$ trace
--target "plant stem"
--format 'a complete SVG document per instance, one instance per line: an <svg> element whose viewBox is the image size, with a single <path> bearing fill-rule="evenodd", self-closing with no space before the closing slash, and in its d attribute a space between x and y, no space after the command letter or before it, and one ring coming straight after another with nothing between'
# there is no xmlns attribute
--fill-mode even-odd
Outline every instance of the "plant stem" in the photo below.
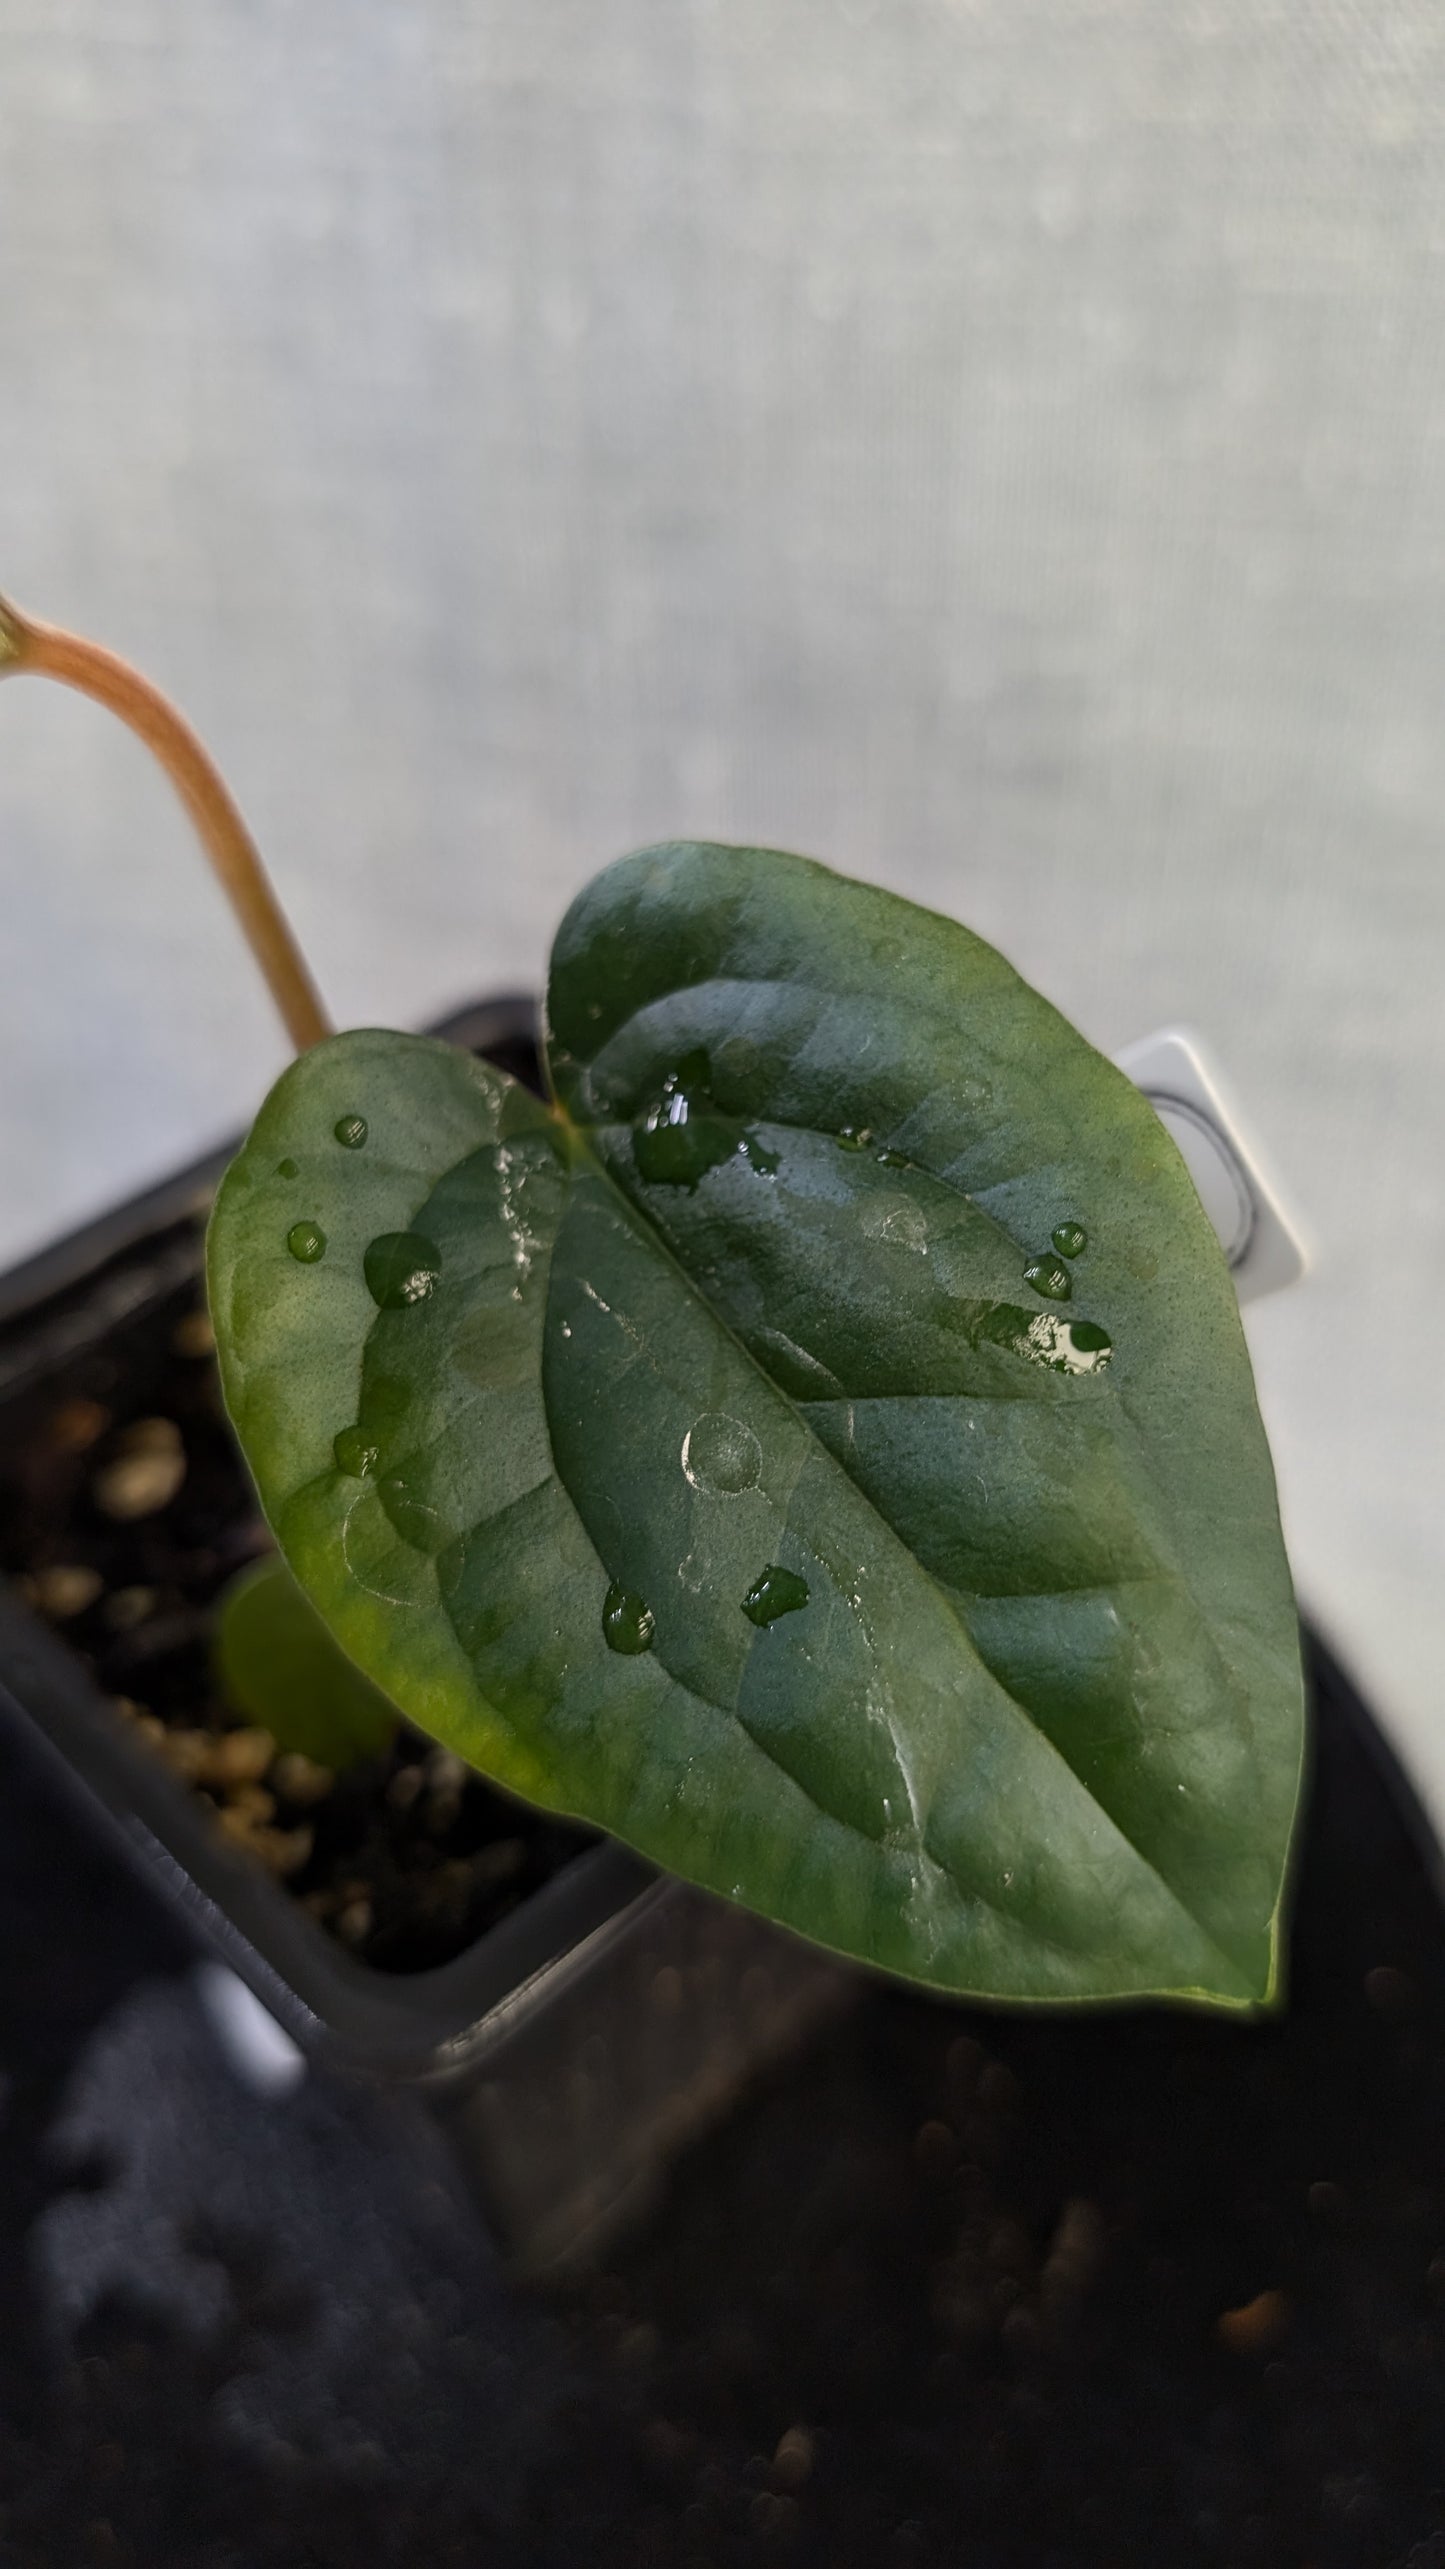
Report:
<svg viewBox="0 0 1445 2569"><path fill-rule="evenodd" d="M305 961L269 881L254 842L216 766L188 723L157 689L121 658L96 644L25 617L0 596L0 677L27 673L52 678L110 709L149 749L169 775L193 823L255 957L293 1043L300 1052L323 1040L332 1030Z"/></svg>

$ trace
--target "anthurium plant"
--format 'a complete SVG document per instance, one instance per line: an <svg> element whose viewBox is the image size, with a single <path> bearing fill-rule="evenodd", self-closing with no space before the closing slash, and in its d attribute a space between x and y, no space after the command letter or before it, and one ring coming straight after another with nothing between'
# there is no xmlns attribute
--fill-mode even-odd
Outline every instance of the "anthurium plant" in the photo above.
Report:
<svg viewBox="0 0 1445 2569"><path fill-rule="evenodd" d="M613 864L573 902L554 943L543 1039L546 1098L445 1044L384 1030L331 1034L228 795L180 718L108 654L4 610L6 664L81 685L146 733L187 797L300 1045L221 1186L209 1230L209 1281L226 1403L282 1555L341 1651L407 1717L517 1795L601 1825L667 1868L843 1953L945 1991L1018 2003L1161 1998L1251 2009L1279 1994L1282 1892L1302 1751L1297 1627L1268 1454L1229 1273L1181 1159L1147 1102L996 951L954 922L791 854L684 842Z"/></svg>

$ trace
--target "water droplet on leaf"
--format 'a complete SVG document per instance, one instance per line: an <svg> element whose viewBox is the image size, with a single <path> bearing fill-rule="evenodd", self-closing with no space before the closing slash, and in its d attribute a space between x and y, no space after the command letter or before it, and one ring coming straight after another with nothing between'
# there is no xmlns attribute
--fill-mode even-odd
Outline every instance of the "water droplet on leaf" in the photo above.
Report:
<svg viewBox="0 0 1445 2569"><path fill-rule="evenodd" d="M1083 1226L1075 1221L1065 1221L1056 1226L1051 1234L1052 1244L1060 1256L1071 1259L1080 1255L1088 1245L1088 1236Z"/></svg>
<svg viewBox="0 0 1445 2569"><path fill-rule="evenodd" d="M1052 1371L1069 1376L1099 1372L1109 1363L1113 1352L1111 1335L1100 1324L1085 1320L1068 1321L1051 1313L1032 1313L1019 1306L999 1303L968 1319L967 1332L976 1344L997 1346Z"/></svg>
<svg viewBox="0 0 1445 2569"><path fill-rule="evenodd" d="M1045 1256L1032 1260L1024 1269L1024 1278L1040 1296L1063 1301L1071 1297L1072 1286L1068 1268L1058 1259Z"/></svg>
<svg viewBox="0 0 1445 2569"><path fill-rule="evenodd" d="M287 1235L287 1246L293 1258L303 1263L315 1263L324 1257L327 1245L326 1234L315 1222L303 1220L292 1226Z"/></svg>
<svg viewBox="0 0 1445 2569"><path fill-rule="evenodd" d="M763 1458L757 1437L745 1423L724 1412L705 1412L694 1423L682 1441L681 1466L691 1486L709 1495L735 1495L758 1484Z"/></svg>
<svg viewBox="0 0 1445 2569"><path fill-rule="evenodd" d="M444 1533L438 1511L415 1495L402 1474L390 1474L379 1483L379 1491L387 1516L395 1530L408 1545L422 1553L432 1553L440 1548Z"/></svg>
<svg viewBox="0 0 1445 2569"><path fill-rule="evenodd" d="M699 1048L689 1052L663 1080L659 1096L634 1129L634 1153L639 1174L648 1183L695 1188L708 1172L742 1153L759 1175L773 1175L778 1158L745 1127L741 1118L720 1108L712 1092L710 1064L706 1051Z"/></svg>
<svg viewBox="0 0 1445 2569"><path fill-rule="evenodd" d="M299 1173L297 1162L292 1158L283 1158L278 1164L276 1174L285 1180L294 1180Z"/></svg>
<svg viewBox="0 0 1445 2569"><path fill-rule="evenodd" d="M604 1602L602 1618L603 1634L609 1648L622 1655L639 1655L652 1647L655 1631L655 1617L644 1600L615 1581L609 1588Z"/></svg>
<svg viewBox="0 0 1445 2569"><path fill-rule="evenodd" d="M888 1148L878 1151L877 1158L879 1165L891 1168L905 1168L912 1165L906 1153L896 1149Z"/></svg>
<svg viewBox="0 0 1445 2569"><path fill-rule="evenodd" d="M779 1565L769 1563L754 1582L741 1602L741 1610L757 1627L766 1627L781 1616L802 1609L809 1602L809 1591L806 1581L799 1575Z"/></svg>
<svg viewBox="0 0 1445 2569"><path fill-rule="evenodd" d="M339 1119L334 1126L334 1137L342 1147L352 1150L360 1149L365 1145L369 1130L367 1120L359 1114L348 1114Z"/></svg>
<svg viewBox="0 0 1445 2569"><path fill-rule="evenodd" d="M426 1300L434 1289L441 1273L441 1254L434 1243L416 1231L382 1233L372 1240L364 1254L365 1281L374 1301L381 1310L400 1310Z"/></svg>
<svg viewBox="0 0 1445 2569"><path fill-rule="evenodd" d="M333 1454L338 1468L353 1477L366 1478L373 1472L379 1457L379 1450L360 1426L351 1426L338 1433L333 1443Z"/></svg>

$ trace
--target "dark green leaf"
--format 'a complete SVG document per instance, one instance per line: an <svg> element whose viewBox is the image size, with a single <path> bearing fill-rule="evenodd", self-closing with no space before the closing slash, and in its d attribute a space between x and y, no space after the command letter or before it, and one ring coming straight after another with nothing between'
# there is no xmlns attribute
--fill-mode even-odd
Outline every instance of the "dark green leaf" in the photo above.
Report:
<svg viewBox="0 0 1445 2569"><path fill-rule="evenodd" d="M1269 1465L1230 1281L1181 1160L1148 1105L997 954L956 925L794 857L683 845L626 859L580 897L557 938L550 997L553 1111L480 1063L412 1037L356 1033L305 1056L279 1083L220 1193L210 1265L228 1401L280 1543L348 1651L422 1725L517 1791L610 1828L664 1864L843 1950L944 1987L1018 2000L1161 1994L1247 2005L1271 1995L1302 1728L1296 1629ZM365 1119L365 1146L339 1148L336 1128Z"/></svg>
<svg viewBox="0 0 1445 2569"><path fill-rule="evenodd" d="M229 1703L247 1719L269 1731L282 1748L339 1771L383 1751L397 1727L398 1710L345 1654L282 1560L271 1556L240 1573L221 1598L215 1644L217 1675Z"/></svg>

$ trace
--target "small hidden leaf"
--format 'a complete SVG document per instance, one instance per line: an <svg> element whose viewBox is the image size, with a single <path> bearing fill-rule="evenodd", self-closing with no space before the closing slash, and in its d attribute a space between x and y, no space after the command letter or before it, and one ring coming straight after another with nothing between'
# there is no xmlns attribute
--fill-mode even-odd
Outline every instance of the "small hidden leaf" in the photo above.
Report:
<svg viewBox="0 0 1445 2569"><path fill-rule="evenodd" d="M271 1733L280 1747L339 1771L384 1751L397 1727L398 1709L347 1656L282 1559L272 1555L240 1572L224 1593L219 1606L215 1642L216 1670L223 1692L234 1710Z"/></svg>
<svg viewBox="0 0 1445 2569"><path fill-rule="evenodd" d="M792 856L682 844L626 859L581 894L557 936L549 996L550 1107L480 1062L420 1038L360 1031L310 1051L281 1078L220 1192L210 1235L211 1288L228 1404L285 1557L351 1657L417 1722L509 1788L609 1829L660 1863L846 1953L945 1989L1016 2001L1162 1996L1250 2007L1276 1993L1282 1884L1303 1734L1297 1629L1272 1480L1232 1286L1183 1162L1146 1101L989 947L954 923ZM325 1241L315 1257L287 1245L299 1220Z"/></svg>

